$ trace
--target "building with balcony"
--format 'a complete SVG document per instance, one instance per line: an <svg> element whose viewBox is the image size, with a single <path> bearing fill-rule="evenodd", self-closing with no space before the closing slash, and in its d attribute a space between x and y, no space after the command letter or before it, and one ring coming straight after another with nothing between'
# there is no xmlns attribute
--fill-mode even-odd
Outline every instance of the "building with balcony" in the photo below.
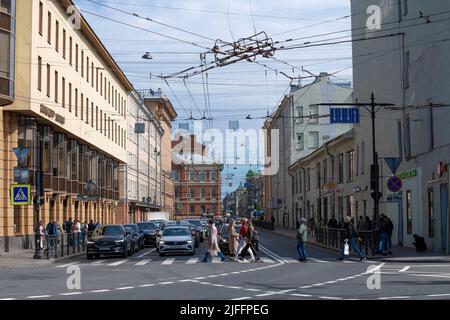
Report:
<svg viewBox="0 0 450 320"><path fill-rule="evenodd" d="M15 32L16 10L16 0L2 0L0 3L0 44L1 42L0 51L0 106L11 104L14 99L14 86L15 54Z"/></svg>
<svg viewBox="0 0 450 320"><path fill-rule="evenodd" d="M221 173L223 165L215 162L208 157L208 151L206 147L196 142L196 137L192 135L187 137L178 137L178 140L172 141L173 155L172 171L171 174L173 178L175 187L175 218L180 219L188 217L195 216L199 217L221 215Z"/></svg>
<svg viewBox="0 0 450 320"><path fill-rule="evenodd" d="M133 89L127 78L84 18L80 16L76 19L80 24L74 24L68 18L67 7L74 4L68 0L54 1L31 1L17 1L14 11L14 1L1 1L2 24L1 29L1 62L8 61L8 69L2 63L2 101L9 100L13 102L0 108L0 167L0 234L3 250L8 251L30 247L36 222L41 220L45 223L54 217L60 225L70 217L83 221L94 220L100 223L115 223L115 208L124 193L124 169L127 158L127 95ZM20 180L30 184L33 205L23 206L13 206L10 197L10 186L15 183L14 170L19 164L12 148L30 148L22 168L29 171L29 177L23 176ZM13 23L15 11L15 53L12 49L4 50L4 43L11 43L14 36L11 29L8 37L4 36L6 21ZM10 52L9 60L4 60L3 53ZM36 197L38 190L43 190L40 199ZM4 88L5 79L9 84L9 91Z"/></svg>

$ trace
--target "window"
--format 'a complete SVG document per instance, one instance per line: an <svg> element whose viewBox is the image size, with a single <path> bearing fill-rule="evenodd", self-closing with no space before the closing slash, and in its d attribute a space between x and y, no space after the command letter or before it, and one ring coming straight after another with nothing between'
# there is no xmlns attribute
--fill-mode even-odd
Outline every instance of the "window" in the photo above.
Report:
<svg viewBox="0 0 450 320"><path fill-rule="evenodd" d="M98 111L98 106L96 106L96 121L95 119L96 123L96 130L100 129L98 127L98 119L99 113L98 115L99 109Z"/></svg>
<svg viewBox="0 0 450 320"><path fill-rule="evenodd" d="M338 196L338 221L342 221L341 220L344 216L344 201L342 196Z"/></svg>
<svg viewBox="0 0 450 320"><path fill-rule="evenodd" d="M89 57L86 57L86 80L89 84Z"/></svg>
<svg viewBox="0 0 450 320"><path fill-rule="evenodd" d="M311 132L309 132L309 139L310 149L317 149L319 146L319 132L315 131Z"/></svg>
<svg viewBox="0 0 450 320"><path fill-rule="evenodd" d="M356 164L355 173L357 177L359 173L360 161L360 148L358 144L357 146L356 157L355 166Z"/></svg>
<svg viewBox="0 0 450 320"><path fill-rule="evenodd" d="M404 66L404 89L408 89L410 85L410 51L408 51L405 53Z"/></svg>
<svg viewBox="0 0 450 320"><path fill-rule="evenodd" d="M195 179L195 172L191 171L190 173L189 171L189 179L190 181L194 181Z"/></svg>
<svg viewBox="0 0 450 320"><path fill-rule="evenodd" d="M84 77L84 51L81 50L81 76Z"/></svg>
<svg viewBox="0 0 450 320"><path fill-rule="evenodd" d="M302 133L298 133L297 136L297 140L296 149L299 150L304 150L304 134Z"/></svg>
<svg viewBox="0 0 450 320"><path fill-rule="evenodd" d="M321 176L321 163L317 163L316 167L317 175L317 188L320 189L322 185Z"/></svg>
<svg viewBox="0 0 450 320"><path fill-rule="evenodd" d="M201 188L201 198L203 199L207 197L206 190L206 188Z"/></svg>
<svg viewBox="0 0 450 320"><path fill-rule="evenodd" d="M195 206L193 205L190 206L190 211L191 213L195 213Z"/></svg>
<svg viewBox="0 0 450 320"><path fill-rule="evenodd" d="M90 99L86 98L86 124L89 124L89 100Z"/></svg>
<svg viewBox="0 0 450 320"><path fill-rule="evenodd" d="M75 69L78 73L79 57L79 48L78 44L76 44L75 49Z"/></svg>
<svg viewBox="0 0 450 320"><path fill-rule="evenodd" d="M62 47L63 53L63 59L66 59L66 31L67 30L63 29L63 49Z"/></svg>
<svg viewBox="0 0 450 320"><path fill-rule="evenodd" d="M100 133L103 133L103 114L101 110L100 111Z"/></svg>
<svg viewBox="0 0 450 320"><path fill-rule="evenodd" d="M205 181L206 179L206 173L205 171L201 171L200 173L199 171L199 181Z"/></svg>
<svg viewBox="0 0 450 320"><path fill-rule="evenodd" d="M94 63L91 63L91 86L94 87Z"/></svg>
<svg viewBox="0 0 450 320"><path fill-rule="evenodd" d="M360 165L361 170L361 174L363 175L365 171L364 169L365 165L365 144L363 141L361 144L361 167Z"/></svg>
<svg viewBox="0 0 450 320"><path fill-rule="evenodd" d="M51 65L47 64L47 88L46 86L47 90L47 97L50 97L50 81L51 83L50 75L51 77L50 73L51 69L50 71L50 66Z"/></svg>
<svg viewBox="0 0 450 320"><path fill-rule="evenodd" d="M310 191L310 179L311 181L310 172L310 168L308 168L307 171L307 183L306 181L307 187L307 191Z"/></svg>
<svg viewBox="0 0 450 320"><path fill-rule="evenodd" d="M112 138L111 137L111 120L109 116L108 118L108 139Z"/></svg>
<svg viewBox="0 0 450 320"><path fill-rule="evenodd" d="M69 99L69 112L72 112L72 85L73 84L69 83L69 88L68 86L69 93L68 91Z"/></svg>
<svg viewBox="0 0 450 320"><path fill-rule="evenodd" d="M317 124L318 122L319 111L318 110L318 106L310 106L310 113L309 117L310 117L309 123L312 124Z"/></svg>
<svg viewBox="0 0 450 320"><path fill-rule="evenodd" d="M217 179L217 172L215 171L211 171L210 174L210 180L212 181L216 181Z"/></svg>
<svg viewBox="0 0 450 320"><path fill-rule="evenodd" d="M75 116L78 117L78 90L76 87L75 92Z"/></svg>
<svg viewBox="0 0 450 320"><path fill-rule="evenodd" d="M57 20L55 23L55 48L56 52L59 52L59 23Z"/></svg>
<svg viewBox="0 0 450 320"><path fill-rule="evenodd" d="M407 234L412 234L412 222L413 218L412 205L412 192L411 190L407 190L406 193L406 204L407 222Z"/></svg>
<svg viewBox="0 0 450 320"><path fill-rule="evenodd" d="M72 37L69 37L69 63L72 67L73 57L73 41Z"/></svg>
<svg viewBox="0 0 450 320"><path fill-rule="evenodd" d="M343 183L344 177L344 158L343 154L339 154L338 157L338 183L341 184Z"/></svg>
<svg viewBox="0 0 450 320"><path fill-rule="evenodd" d="M189 194L190 192L190 198L195 198L196 194L195 190L197 190L195 188L191 188Z"/></svg>
<svg viewBox="0 0 450 320"><path fill-rule="evenodd" d="M100 95L103 96L103 75L104 74L100 73Z"/></svg>
<svg viewBox="0 0 450 320"><path fill-rule="evenodd" d="M57 104L58 100L58 73L59 72L55 71L55 101Z"/></svg>
<svg viewBox="0 0 450 320"><path fill-rule="evenodd" d="M41 2L39 2L39 33L42 37L43 33L43 3Z"/></svg>
<svg viewBox="0 0 450 320"><path fill-rule="evenodd" d="M428 191L428 235L430 238L434 238L434 190L433 188L429 188Z"/></svg>
<svg viewBox="0 0 450 320"><path fill-rule="evenodd" d="M48 29L47 40L48 44L51 44L51 14L52 13L48 12Z"/></svg>
<svg viewBox="0 0 450 320"><path fill-rule="evenodd" d="M41 91L42 91L42 59L39 55L38 57L38 90Z"/></svg>
<svg viewBox="0 0 450 320"><path fill-rule="evenodd" d="M304 111L302 110L304 110L303 106L297 106L296 109L296 123L301 124L304 122L304 118L303 120L304 115Z"/></svg>
<svg viewBox="0 0 450 320"><path fill-rule="evenodd" d="M85 94L81 93L80 104L80 110L81 120L85 120L83 119L84 117L84 95Z"/></svg>
<svg viewBox="0 0 450 320"><path fill-rule="evenodd" d="M96 72L96 89L97 93L99 90L99 86L98 88L99 84L99 70L97 67Z"/></svg>
<svg viewBox="0 0 450 320"><path fill-rule="evenodd" d="M62 107L65 108L65 79L63 76L62 81Z"/></svg>
<svg viewBox="0 0 450 320"><path fill-rule="evenodd" d="M94 104L95 103L91 102L91 126L93 129L94 125Z"/></svg>
<svg viewBox="0 0 450 320"><path fill-rule="evenodd" d="M347 182L350 182L354 180L354 151L352 150L348 152L347 153Z"/></svg>

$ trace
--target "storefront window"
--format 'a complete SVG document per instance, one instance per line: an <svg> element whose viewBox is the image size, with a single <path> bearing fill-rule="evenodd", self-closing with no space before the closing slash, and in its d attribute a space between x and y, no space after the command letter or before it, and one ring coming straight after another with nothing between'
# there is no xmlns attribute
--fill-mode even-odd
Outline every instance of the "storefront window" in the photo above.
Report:
<svg viewBox="0 0 450 320"><path fill-rule="evenodd" d="M19 147L26 147L30 148L27 158L24 165L30 168L36 167L34 158L36 143L35 144L36 138L36 128L37 130L36 123L32 120L26 119L21 117L19 121L19 125L18 144Z"/></svg>
<svg viewBox="0 0 450 320"><path fill-rule="evenodd" d="M98 184L98 156L96 152L95 151L91 151L90 166L91 164L91 175L90 179L95 183Z"/></svg>
<svg viewBox="0 0 450 320"><path fill-rule="evenodd" d="M52 163L53 157L52 159L53 139L53 132L51 128L46 126L44 127L40 127L40 132L42 140L43 138L42 144L43 142L43 155L42 162L43 172L47 174L52 174L52 167L53 169Z"/></svg>
<svg viewBox="0 0 450 320"><path fill-rule="evenodd" d="M70 140L70 180L74 180L74 181L78 180L78 175L79 171L78 167L79 161L79 146L77 141L75 140Z"/></svg>

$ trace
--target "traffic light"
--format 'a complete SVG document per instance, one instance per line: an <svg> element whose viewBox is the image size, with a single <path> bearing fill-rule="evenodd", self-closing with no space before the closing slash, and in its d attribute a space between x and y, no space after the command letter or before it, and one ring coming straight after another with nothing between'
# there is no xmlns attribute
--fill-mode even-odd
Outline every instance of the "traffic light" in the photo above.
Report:
<svg viewBox="0 0 450 320"><path fill-rule="evenodd" d="M376 165L371 165L371 177L370 182L371 190L375 190L377 185L378 185L379 175L379 168L378 164Z"/></svg>
<svg viewBox="0 0 450 320"><path fill-rule="evenodd" d="M377 193L379 195L376 197L376 193L374 192L373 193L372 191L371 196L375 201L377 201L381 200L382 196L382 193L380 192Z"/></svg>

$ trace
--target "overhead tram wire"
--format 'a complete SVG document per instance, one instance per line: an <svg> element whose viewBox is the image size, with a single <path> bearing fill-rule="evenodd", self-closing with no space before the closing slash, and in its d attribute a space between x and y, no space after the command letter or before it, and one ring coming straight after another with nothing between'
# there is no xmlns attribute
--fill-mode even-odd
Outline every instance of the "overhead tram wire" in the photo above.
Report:
<svg viewBox="0 0 450 320"><path fill-rule="evenodd" d="M192 117L192 115L188 113L184 106L181 102L178 97L175 93L170 85L167 81L168 80L164 79L165 82L171 92L183 110L188 116L188 117Z"/></svg>
<svg viewBox="0 0 450 320"><path fill-rule="evenodd" d="M97 1L91 0L84 0L93 3L100 6L105 7L118 12L132 16L136 17L143 20L157 24L176 30L196 36L208 40L214 41L217 40L197 33L193 32L177 27L146 17L141 17L140 15L117 8L105 4Z"/></svg>
<svg viewBox="0 0 450 320"><path fill-rule="evenodd" d="M202 113L190 90L186 83L185 79L183 79L183 83L185 87L186 88L188 93L196 108L199 113L200 116L202 116ZM205 118L205 113L203 113L203 117L202 118L203 120L207 120L206 116ZM208 125L207 126L208 128Z"/></svg>

